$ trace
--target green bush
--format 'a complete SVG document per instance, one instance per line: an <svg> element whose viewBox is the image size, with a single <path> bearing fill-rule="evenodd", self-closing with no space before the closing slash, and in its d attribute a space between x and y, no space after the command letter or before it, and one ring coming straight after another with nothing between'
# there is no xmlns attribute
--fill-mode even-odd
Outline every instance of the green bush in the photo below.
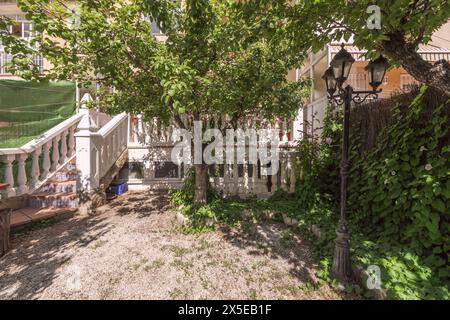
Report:
<svg viewBox="0 0 450 320"><path fill-rule="evenodd" d="M367 149L367 138L358 128L360 124L354 123L351 132L351 142L350 159L352 163L351 177L349 185L349 225L351 253L354 265L378 265L382 274L382 285L390 299L450 299L449 284L450 214L450 167L449 102L431 103L429 98L436 94L423 87L414 100L406 105L399 103L390 108L390 119ZM298 229L305 238L310 239L313 250L320 262L317 276L324 281L329 281L336 227L339 216L339 190L340 184L339 167L341 152L342 112L329 109L325 117L322 139L310 136L298 143L296 167L298 175L295 195L278 190L269 200L225 200L213 190L208 204L198 207L192 205L193 179L188 179L183 189L172 194L173 204L183 205L183 212L200 226L204 224L206 218L213 218L226 223L234 224L240 221L242 212L247 210L257 219L267 209L299 219ZM317 241L310 232L313 224L321 228L321 238Z"/></svg>
<svg viewBox="0 0 450 320"><path fill-rule="evenodd" d="M352 126L350 159L352 164L351 177L349 185L349 226L351 238L352 257L355 263L365 266L378 265L382 270L382 282L390 298L415 299L450 298L449 289L450 278L448 253L450 249L450 186L449 101L433 106L428 103L431 93L423 86L416 98L405 108L398 103L393 109L391 122L379 133L374 147L364 152L365 138L357 129L358 123ZM316 244L323 260L322 266L329 268L333 246L334 230L338 216L339 172L342 115L328 110L321 142L311 139L300 142L297 166L299 170L297 193L298 219L303 220L306 225L319 224L323 233L323 239ZM321 275L327 278L329 270L322 270Z"/></svg>

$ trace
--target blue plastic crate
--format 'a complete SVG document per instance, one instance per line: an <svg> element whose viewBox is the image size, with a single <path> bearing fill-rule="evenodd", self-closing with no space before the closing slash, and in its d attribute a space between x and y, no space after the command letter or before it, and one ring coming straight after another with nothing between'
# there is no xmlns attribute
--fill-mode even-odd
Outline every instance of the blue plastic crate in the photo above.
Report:
<svg viewBox="0 0 450 320"><path fill-rule="evenodd" d="M126 182L123 182L119 183L113 183L107 188L106 192L108 193L112 193L118 195L119 195L123 194L128 191L128 186Z"/></svg>

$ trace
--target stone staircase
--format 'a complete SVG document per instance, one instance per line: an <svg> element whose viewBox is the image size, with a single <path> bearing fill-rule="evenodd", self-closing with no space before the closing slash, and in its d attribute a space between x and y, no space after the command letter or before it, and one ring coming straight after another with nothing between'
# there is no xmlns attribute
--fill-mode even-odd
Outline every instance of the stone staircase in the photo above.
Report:
<svg viewBox="0 0 450 320"><path fill-rule="evenodd" d="M65 166L58 170L52 178L35 192L29 195L27 202L27 207L13 211L11 217L11 231L13 232L22 229L35 222L53 218L61 219L72 216L77 210L79 200L76 191L76 180L77 174L76 170L75 159L73 159Z"/></svg>

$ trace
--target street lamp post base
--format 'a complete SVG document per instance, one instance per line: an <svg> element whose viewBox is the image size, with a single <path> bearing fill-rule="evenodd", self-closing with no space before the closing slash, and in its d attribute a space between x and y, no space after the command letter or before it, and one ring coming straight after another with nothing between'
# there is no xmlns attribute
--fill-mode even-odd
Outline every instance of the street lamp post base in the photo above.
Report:
<svg viewBox="0 0 450 320"><path fill-rule="evenodd" d="M331 272L333 277L343 283L347 283L352 282L353 278L353 273L351 263L349 243L349 238L346 226L340 222L336 232L337 236L335 242L335 246L333 260L332 268Z"/></svg>

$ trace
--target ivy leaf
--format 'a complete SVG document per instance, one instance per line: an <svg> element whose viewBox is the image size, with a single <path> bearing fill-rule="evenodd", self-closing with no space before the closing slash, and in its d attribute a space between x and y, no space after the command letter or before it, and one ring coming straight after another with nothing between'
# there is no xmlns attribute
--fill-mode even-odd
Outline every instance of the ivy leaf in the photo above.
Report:
<svg viewBox="0 0 450 320"><path fill-rule="evenodd" d="M442 213L448 212L447 211L447 209L445 203L441 200L437 198L431 202L431 206L435 209Z"/></svg>

